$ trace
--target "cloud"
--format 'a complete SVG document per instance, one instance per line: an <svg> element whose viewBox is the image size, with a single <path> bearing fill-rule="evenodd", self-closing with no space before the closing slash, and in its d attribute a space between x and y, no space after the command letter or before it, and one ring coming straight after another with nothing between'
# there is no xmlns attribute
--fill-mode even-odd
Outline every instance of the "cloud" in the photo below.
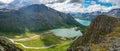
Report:
<svg viewBox="0 0 120 51"><path fill-rule="evenodd" d="M13 1L14 0L0 0L0 2L7 3L9 3Z"/></svg>
<svg viewBox="0 0 120 51"><path fill-rule="evenodd" d="M40 3L47 5L47 6L55 9L62 12L88 12L101 11L106 12L114 8L116 8L120 6L119 2L120 4L120 0L99 0L100 2L104 2L116 4L117 6L108 7L104 6L100 6L102 5L96 3L96 1L92 0L88 1L82 0L15 0L10 4L9 3L8 8L16 8L17 9L24 6L34 4L42 4ZM85 8L83 6L85 5L81 5L84 3L85 4L84 2L91 2L91 6L90 4L89 7ZM9 1L7 0L0 0L1 1L7 2ZM9 0L10 3L12 0L11 1Z"/></svg>
<svg viewBox="0 0 120 51"><path fill-rule="evenodd" d="M83 8L84 12L89 12L93 11L91 12L98 11L107 12L112 9L117 8L116 6L109 7L103 6L102 6L99 4L95 4L93 5L92 5L87 8Z"/></svg>
<svg viewBox="0 0 120 51"><path fill-rule="evenodd" d="M62 12L67 12L68 13L72 12L72 13L76 12L80 12L84 13L89 12L100 11L107 12L112 9L115 8L117 7L115 6L110 7L102 6L100 4L96 4L94 1L92 6L91 4L90 6L86 8L82 7L82 4L80 3L71 3L69 4L65 2L62 3L60 3L48 4L47 6L55 9Z"/></svg>
<svg viewBox="0 0 120 51"><path fill-rule="evenodd" d="M83 0L72 0L69 2L74 3L83 3L85 1Z"/></svg>

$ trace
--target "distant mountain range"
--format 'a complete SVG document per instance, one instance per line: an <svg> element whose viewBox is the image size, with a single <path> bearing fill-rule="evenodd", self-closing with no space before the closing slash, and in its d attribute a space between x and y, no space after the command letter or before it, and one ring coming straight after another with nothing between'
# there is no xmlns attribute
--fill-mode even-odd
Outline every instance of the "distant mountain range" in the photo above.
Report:
<svg viewBox="0 0 120 51"><path fill-rule="evenodd" d="M103 12L99 11L86 13L70 13L73 17L83 19L93 20L95 18L99 15L107 15L115 17L120 17L120 8L115 8L117 9L113 9L108 12Z"/></svg>
<svg viewBox="0 0 120 51"><path fill-rule="evenodd" d="M106 12L97 11L95 12L83 13L70 13L73 17L82 19L86 19L91 20L95 18L99 15L106 14Z"/></svg>
<svg viewBox="0 0 120 51"><path fill-rule="evenodd" d="M118 9L114 9L108 12L107 15L114 16L115 17L119 17L120 19L120 8L116 8Z"/></svg>
<svg viewBox="0 0 120 51"><path fill-rule="evenodd" d="M18 10L12 10L6 9L4 9L8 11L3 12L5 11L0 11L0 31L3 32L23 32L27 30L29 30L31 32L37 32L51 29L63 27L68 27L77 26L81 26L78 22L74 20L74 19L71 15L62 13L62 12L57 11L42 4L35 4L27 6L21 8Z"/></svg>

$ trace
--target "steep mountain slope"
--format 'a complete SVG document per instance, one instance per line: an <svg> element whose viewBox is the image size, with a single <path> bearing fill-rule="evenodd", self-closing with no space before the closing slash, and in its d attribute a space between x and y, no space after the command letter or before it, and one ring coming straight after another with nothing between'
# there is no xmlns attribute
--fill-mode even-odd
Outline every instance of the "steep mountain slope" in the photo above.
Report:
<svg viewBox="0 0 120 51"><path fill-rule="evenodd" d="M42 31L56 28L63 27L77 26L81 26L80 25L77 21L75 21L73 17L68 14L65 14L57 11L51 8L44 6L46 5L40 4L41 5L37 4L33 4L33 5L26 6L21 8L18 10L10 10L6 12L0 12L0 31L3 32L24 32L25 30L29 30L31 32Z"/></svg>
<svg viewBox="0 0 120 51"><path fill-rule="evenodd" d="M119 40L120 36L119 38L120 32L120 31L117 31L119 30L120 26L119 27L120 23L120 19L118 18L113 17L104 15L101 15L96 18L94 20L88 28L86 33L81 37L78 38L73 44L70 48L70 49L67 50L70 51L80 51L78 50L85 51L107 51L107 50L109 51L118 50L116 51L120 50L119 47L120 47L118 43L119 43L120 39ZM116 46L113 45L118 45L116 49ZM111 37L113 36L114 36L117 38ZM113 35L111 36L107 36L109 35ZM116 31L118 32L116 33L115 33ZM116 28L117 30L115 30ZM114 34L112 34L113 32ZM115 39L112 39L113 38Z"/></svg>
<svg viewBox="0 0 120 51"><path fill-rule="evenodd" d="M73 26L78 24L79 25L74 19L73 17L68 14L68 15L65 14L52 9L45 6L46 5L40 4L42 5L35 4L33 5L29 5L31 6L24 7L20 9L19 10L20 14L21 12L20 16L25 18L23 20L25 24L29 24L25 26L28 26L30 25L36 29L41 30L55 28L62 26L71 26L72 25ZM29 28L31 28L30 26ZM31 24L32 23L34 24Z"/></svg>
<svg viewBox="0 0 120 51"><path fill-rule="evenodd" d="M14 46L14 45L9 42L10 41L5 38L0 36L0 51L24 51L20 49L19 48Z"/></svg>

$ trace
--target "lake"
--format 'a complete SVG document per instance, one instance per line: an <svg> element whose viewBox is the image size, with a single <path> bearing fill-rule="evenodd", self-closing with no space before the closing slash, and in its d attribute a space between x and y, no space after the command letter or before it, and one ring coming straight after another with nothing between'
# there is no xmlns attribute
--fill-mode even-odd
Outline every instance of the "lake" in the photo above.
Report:
<svg viewBox="0 0 120 51"><path fill-rule="evenodd" d="M74 19L79 22L81 24L85 26L89 26L91 22L90 20L86 20L76 19L78 18Z"/></svg>
<svg viewBox="0 0 120 51"><path fill-rule="evenodd" d="M82 34L80 30L76 31L75 29L77 28L65 28L63 29L55 29L51 30L56 36L65 37L69 38L78 36L82 36Z"/></svg>

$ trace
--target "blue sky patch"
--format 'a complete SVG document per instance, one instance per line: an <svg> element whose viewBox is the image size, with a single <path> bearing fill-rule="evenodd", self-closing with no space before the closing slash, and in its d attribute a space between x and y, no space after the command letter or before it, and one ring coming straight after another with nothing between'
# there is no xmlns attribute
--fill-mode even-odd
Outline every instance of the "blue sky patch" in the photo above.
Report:
<svg viewBox="0 0 120 51"><path fill-rule="evenodd" d="M111 7L114 5L112 3L100 2L98 1L100 0L85 0L84 4L82 5L86 8L90 6L90 5L99 4L102 6Z"/></svg>

